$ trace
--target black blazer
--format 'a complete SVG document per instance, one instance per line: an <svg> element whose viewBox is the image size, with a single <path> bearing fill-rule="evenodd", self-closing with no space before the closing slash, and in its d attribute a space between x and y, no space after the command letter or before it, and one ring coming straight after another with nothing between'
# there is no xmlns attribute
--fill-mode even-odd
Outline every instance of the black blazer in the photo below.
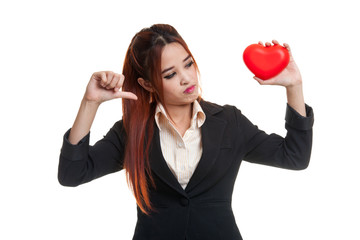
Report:
<svg viewBox="0 0 360 240"><path fill-rule="evenodd" d="M299 170L304 169L308 166L311 152L312 138L313 113L311 107L306 106L307 117L303 117L288 105L286 112L286 124L287 134L285 138L275 134L267 134L260 130L247 119L239 110L232 106L220 106L202 100L200 103L206 115L206 121L201 128L202 134L203 154L197 167L185 190L180 185L166 164L161 151L158 128L155 129L150 156L150 164L156 188L149 188L151 202L157 211L148 216L143 214L138 207L138 218L133 239L180 240L237 240L242 239L236 224L231 205L233 188L242 159L250 162L290 169ZM122 121L117 121L105 137L93 146L89 146L89 134L76 145L71 145L67 139L69 131L64 135L64 142L61 150L58 175L59 182L66 186L76 186L107 174L121 170L125 143L126 141Z"/></svg>

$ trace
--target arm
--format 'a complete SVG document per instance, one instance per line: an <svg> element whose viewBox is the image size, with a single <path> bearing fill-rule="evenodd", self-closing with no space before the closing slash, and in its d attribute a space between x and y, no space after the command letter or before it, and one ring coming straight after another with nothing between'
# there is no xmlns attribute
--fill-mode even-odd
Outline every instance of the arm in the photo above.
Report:
<svg viewBox="0 0 360 240"><path fill-rule="evenodd" d="M303 95L303 91L302 84L298 84L300 85L286 87L287 99L288 104L296 111L301 115L305 117L307 116L306 113L305 104Z"/></svg>
<svg viewBox="0 0 360 240"><path fill-rule="evenodd" d="M285 138L282 137L276 134L267 134L263 131L259 130L257 126L253 125L240 111L237 111L237 115L238 127L246 145L245 146L245 153L244 160L249 162L261 164L288 169L299 170L307 168L310 160L312 145L312 128L314 119L312 108L305 104L306 113L307 117L302 116L288 104L287 106L285 120L286 120L285 127L287 131Z"/></svg>
<svg viewBox="0 0 360 240"><path fill-rule="evenodd" d="M99 106L99 104L89 101L88 101L84 98L81 102L79 110L76 118L70 132L68 139L71 144L76 145L83 137L89 133L93 122L97 111Z"/></svg>
<svg viewBox="0 0 360 240"><path fill-rule="evenodd" d="M60 184L66 186L77 186L110 173L118 171L123 168L123 159L125 143L125 135L123 130L122 121L115 122L115 124L102 139L96 142L93 146L89 145L90 133L89 133L84 137L75 145L71 144L68 139L69 139L70 130L65 133L59 159L58 174L58 179Z"/></svg>
<svg viewBox="0 0 360 240"><path fill-rule="evenodd" d="M89 133L91 127L96 114L97 110L101 103L110 100L117 98L126 98L136 100L137 96L132 93L119 91L124 81L124 76L120 74L115 73L108 71L102 72L97 72L92 75L88 84L85 94L83 98L76 118L70 132L69 139L70 143L75 145L87 134Z"/></svg>
<svg viewBox="0 0 360 240"><path fill-rule="evenodd" d="M99 72L93 74L90 80L80 106L77 116L71 129L65 134L59 160L58 179L61 184L67 186L76 186L115 171L121 169L121 164L124 146L124 140L121 121L117 122L110 130L104 138L99 141L93 146L89 146L90 130L98 108L104 101L122 97L136 100L138 98L132 93L119 91L123 83L124 79L122 75L111 72Z"/></svg>
<svg viewBox="0 0 360 240"><path fill-rule="evenodd" d="M243 126L247 126L248 134L247 154L244 159L251 162L292 169L303 169L307 167L310 159L312 144L312 138L313 112L310 106L305 105L302 86L302 80L300 72L293 58L288 44L283 44L290 54L290 61L287 67L278 75L265 81L258 78L254 77L261 85L279 85L286 88L287 99L286 122L285 126L287 133L285 138L275 134L268 135L261 131L243 116L239 116L239 118L243 117ZM279 44L275 39L273 44ZM266 43L267 47L272 44Z"/></svg>
<svg viewBox="0 0 360 240"><path fill-rule="evenodd" d="M266 80L261 80L260 78L254 77L254 79L258 81L259 84L264 85L277 85L282 86L286 88L287 100L288 104L302 116L306 117L305 105L304 100L302 84L302 78L299 70L296 64L292 55L291 50L289 45L285 43L284 46L289 52L290 56L290 60L287 66L281 73L274 77L270 79ZM274 45L279 44L276 40L273 40ZM271 44L267 42L265 46L270 46ZM259 44L263 44L260 41Z"/></svg>

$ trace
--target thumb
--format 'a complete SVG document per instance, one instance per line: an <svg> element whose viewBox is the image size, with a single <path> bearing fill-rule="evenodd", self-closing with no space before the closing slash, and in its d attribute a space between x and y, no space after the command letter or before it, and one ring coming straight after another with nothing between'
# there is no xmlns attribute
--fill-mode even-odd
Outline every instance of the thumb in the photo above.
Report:
<svg viewBox="0 0 360 240"><path fill-rule="evenodd" d="M137 100L138 98L134 93L130 92L128 92L118 91L114 93L114 97L117 98L123 98L128 99Z"/></svg>
<svg viewBox="0 0 360 240"><path fill-rule="evenodd" d="M264 85L265 83L266 82L258 77L254 76L253 78L261 85Z"/></svg>
<svg viewBox="0 0 360 240"><path fill-rule="evenodd" d="M261 85L274 85L276 81L276 78L274 77L271 78L266 80L261 79L255 76L253 78Z"/></svg>

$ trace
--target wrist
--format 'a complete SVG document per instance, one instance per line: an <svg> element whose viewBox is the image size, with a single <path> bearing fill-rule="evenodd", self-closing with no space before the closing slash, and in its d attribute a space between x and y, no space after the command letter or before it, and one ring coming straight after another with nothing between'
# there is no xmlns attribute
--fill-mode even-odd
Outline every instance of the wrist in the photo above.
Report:
<svg viewBox="0 0 360 240"><path fill-rule="evenodd" d="M298 85L294 85L286 87L287 101L290 106L294 109L301 115L305 117L306 116L306 112L304 99L303 92L302 84L296 84Z"/></svg>
<svg viewBox="0 0 360 240"><path fill-rule="evenodd" d="M298 79L294 81L292 81L294 82L284 87L288 90L286 91L292 91L302 89L302 79L300 79L302 78Z"/></svg>
<svg viewBox="0 0 360 240"><path fill-rule="evenodd" d="M87 99L85 96L84 96L82 100L81 105L84 105L82 106L96 109L100 106L101 103L96 101Z"/></svg>
<svg viewBox="0 0 360 240"><path fill-rule="evenodd" d="M70 132L70 134L68 138L71 144L77 144L85 135L89 133L92 123L95 117L97 111L100 104L97 103L93 101L89 101L84 98L83 98L76 118Z"/></svg>

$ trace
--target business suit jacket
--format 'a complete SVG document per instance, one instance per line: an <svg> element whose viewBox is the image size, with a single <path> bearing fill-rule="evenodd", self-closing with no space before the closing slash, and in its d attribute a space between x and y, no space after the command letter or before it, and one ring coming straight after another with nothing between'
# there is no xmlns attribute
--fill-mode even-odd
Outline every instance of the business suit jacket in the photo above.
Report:
<svg viewBox="0 0 360 240"><path fill-rule="evenodd" d="M203 154L196 169L184 191L168 167L162 155L158 130L156 124L149 158L153 178L155 182L155 187L150 187L149 191L151 201L156 211L147 216L138 209L138 218L133 239L180 240L237 240L242 239L236 224L231 205L233 188L242 159L251 162L289 169L305 169L308 165L311 153L312 139L313 111L310 107L306 105L307 117L303 117L288 105L286 112L286 124L287 134L285 138L275 134L267 134L260 130L247 119L239 110L232 106L220 106L209 102L201 101L200 103L206 115L206 121L201 128L202 134ZM89 146L89 135L83 138L78 145L71 145L67 139L69 131L65 134L63 146L61 150L58 175L59 182L66 186L76 186L102 176L122 169L124 149L126 138L123 128L122 121L118 121L109 131L105 137L93 146Z"/></svg>

